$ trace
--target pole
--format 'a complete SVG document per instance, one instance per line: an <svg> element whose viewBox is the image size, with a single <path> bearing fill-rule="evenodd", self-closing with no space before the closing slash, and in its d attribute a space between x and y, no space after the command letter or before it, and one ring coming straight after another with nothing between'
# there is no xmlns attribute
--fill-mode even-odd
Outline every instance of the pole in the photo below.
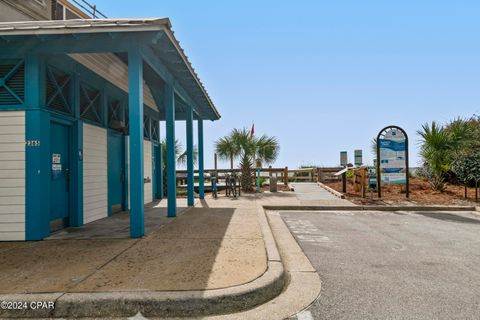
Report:
<svg viewBox="0 0 480 320"><path fill-rule="evenodd" d="M261 189L260 182L260 169L258 166L257 171L257 191L259 194L261 190L259 189Z"/></svg>
<svg viewBox="0 0 480 320"><path fill-rule="evenodd" d="M478 186L478 181L476 181L475 194L475 198L477 202L479 197Z"/></svg>
<svg viewBox="0 0 480 320"><path fill-rule="evenodd" d="M342 176L342 191L343 193L347 193L347 178L346 173L343 173Z"/></svg>
<svg viewBox="0 0 480 320"><path fill-rule="evenodd" d="M187 115L186 125L187 155L187 205L190 207L194 206L195 197L194 196L194 170L193 147L193 108L188 104L186 109Z"/></svg>
<svg viewBox="0 0 480 320"><path fill-rule="evenodd" d="M198 157L199 179L199 198L203 200L204 198L204 186L205 182L204 173L204 149L203 128L203 120L199 119L198 122Z"/></svg>
<svg viewBox="0 0 480 320"><path fill-rule="evenodd" d="M367 173L367 168L366 168L362 170L362 175L361 180L362 178L362 197L365 198L366 198L366 180L368 176Z"/></svg>
<svg viewBox="0 0 480 320"><path fill-rule="evenodd" d="M167 162L166 166L167 170L167 217L176 217L177 212L176 209L176 182L176 166L175 143L175 95L173 86L171 84L167 84L164 88L164 100L166 119L166 154Z"/></svg>
<svg viewBox="0 0 480 320"><path fill-rule="evenodd" d="M130 133L129 140L129 160L130 174L129 178L130 184L130 238L141 238L144 234L144 138L143 90L143 62L141 53L139 49L135 48L128 52L128 78L129 94L128 92Z"/></svg>
<svg viewBox="0 0 480 320"><path fill-rule="evenodd" d="M405 152L406 172L406 196L407 200L410 196L409 184L409 142L407 133L402 128L396 127L399 129L403 132L405 139Z"/></svg>
<svg viewBox="0 0 480 320"><path fill-rule="evenodd" d="M381 194L381 181L380 162L380 137L383 130L378 133L376 142L377 146L377 152L376 165L377 185L378 199L380 200L382 195Z"/></svg>

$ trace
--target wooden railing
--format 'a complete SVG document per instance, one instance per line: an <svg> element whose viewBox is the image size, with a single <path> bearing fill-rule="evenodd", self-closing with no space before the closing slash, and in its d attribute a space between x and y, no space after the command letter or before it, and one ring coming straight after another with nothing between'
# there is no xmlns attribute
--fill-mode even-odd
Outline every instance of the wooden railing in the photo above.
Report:
<svg viewBox="0 0 480 320"><path fill-rule="evenodd" d="M326 182L335 181L339 181L341 177L337 176L333 175L343 169L342 167L323 167L317 169L318 182L322 182L322 183Z"/></svg>
<svg viewBox="0 0 480 320"><path fill-rule="evenodd" d="M266 178L272 176L277 177L277 181L281 181L286 185L290 182L322 182L335 181L339 180L339 176L334 176L334 174L342 169L341 167L304 168L296 169L288 169L288 167L280 168L269 167L260 169L260 176ZM208 181L210 177L210 173L216 172L219 179L223 179L225 175L234 172L240 175L241 170L237 168L233 169L205 169L205 177ZM187 170L177 170L177 180L182 184L186 184ZM198 170L194 170L196 180L198 176ZM254 171L255 179L257 173L256 168Z"/></svg>
<svg viewBox="0 0 480 320"><path fill-rule="evenodd" d="M290 180L289 176L289 172L288 167L280 168L276 168L270 167L268 168L260 168L260 177L268 177L272 176L277 177L278 181L283 181L286 186ZM237 168L233 169L204 169L206 179L210 178L211 173L216 172L219 179L223 179L225 175L234 172L240 175L241 170ZM187 170L177 170L177 183L184 184L187 176ZM195 179L198 177L198 170L194 170ZM258 170L254 169L255 180L256 179L257 171Z"/></svg>
<svg viewBox="0 0 480 320"><path fill-rule="evenodd" d="M338 172L342 168L312 168L288 169L288 167L280 168L269 167L260 169L260 176L266 178L272 176L276 177L278 181L282 181L286 185L290 182L313 182L337 179L337 177L333 176L333 173ZM219 179L223 179L225 175L234 172L240 175L241 170L237 168L233 169L204 169L205 177L208 181L211 173L216 172ZM186 184L187 170L177 170L177 180L182 184ZM196 180L198 176L198 170L194 170ZM257 170L255 168L253 171L256 179Z"/></svg>

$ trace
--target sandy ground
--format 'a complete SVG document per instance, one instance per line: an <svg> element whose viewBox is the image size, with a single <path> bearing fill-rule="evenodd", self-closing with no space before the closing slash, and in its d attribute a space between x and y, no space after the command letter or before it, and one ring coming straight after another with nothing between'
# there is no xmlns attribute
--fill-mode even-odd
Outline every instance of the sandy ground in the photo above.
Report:
<svg viewBox="0 0 480 320"><path fill-rule="evenodd" d="M410 183L410 200L406 201L404 189L404 185L386 185L382 186L382 200L390 204L417 204L432 205L436 204L443 205L479 205L479 202L475 202L475 188L468 188L468 195L469 199L464 199L464 187L460 185L447 185L447 189L443 192L433 191L428 182L417 178L411 178ZM347 186L347 199L357 204L370 204L370 194L368 191L366 199L362 199L360 194L354 192L353 185L349 179ZM342 191L342 187L341 180L337 182L327 182L325 184L337 191ZM374 199L377 200L377 194L374 192Z"/></svg>

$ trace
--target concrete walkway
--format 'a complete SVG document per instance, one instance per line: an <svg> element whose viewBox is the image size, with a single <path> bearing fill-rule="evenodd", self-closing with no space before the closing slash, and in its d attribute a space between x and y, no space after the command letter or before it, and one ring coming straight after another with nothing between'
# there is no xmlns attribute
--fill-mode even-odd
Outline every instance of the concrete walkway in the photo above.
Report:
<svg viewBox="0 0 480 320"><path fill-rule="evenodd" d="M76 240L83 239L126 239L130 238L130 220L129 211L114 213L112 216L88 223L80 227L71 227L60 230L54 233L45 240L53 240L72 239ZM149 235L153 231L162 226L175 220L167 217L167 201L157 201L145 206L145 235ZM188 210L187 201L184 197L177 199L177 216L180 216ZM200 205L200 201L196 198L195 203L196 208Z"/></svg>
<svg viewBox="0 0 480 320"><path fill-rule="evenodd" d="M300 205L308 191L299 193L289 192L245 194L235 199L220 195L217 200L208 195L206 201L197 201L196 207L185 210L177 218L165 218L165 202L148 209L148 235L140 239L125 238L128 222L125 214L101 222L58 234L47 241L32 242L0 243L0 301L55 301L55 310L0 310L0 317L24 317L43 318L52 317L75 318L81 317L132 316L139 311L149 317L201 316L234 312L257 306L277 296L285 287L288 272L290 293L283 298L269 302L269 308L278 308L277 302L284 301L284 306L291 306L282 310L288 317L292 304L289 297L295 297L300 282L295 285L294 270L284 269L276 244L262 206L267 205ZM316 284L317 289L309 291L308 297L303 294L295 306L296 312L311 302L320 287ZM109 221L113 225L112 238L102 237L101 233L107 230ZM278 313L267 311L271 319L277 318ZM326 201L315 197L313 201Z"/></svg>
<svg viewBox="0 0 480 320"><path fill-rule="evenodd" d="M294 193L299 202L300 205L307 206L353 206L354 204L347 200L338 198L334 195L321 187L316 183L291 183L294 188Z"/></svg>
<svg viewBox="0 0 480 320"><path fill-rule="evenodd" d="M200 290L224 288L249 282L261 276L267 268L265 249L254 200L242 198L235 201L228 199L210 200L195 208L158 226L141 240L117 238L124 233L114 234L114 239L99 239L98 228L94 228L93 239L86 239L81 230L75 233L78 239L66 236L66 240L54 240L34 242L0 243L0 293L80 292L135 290ZM159 221L165 221L163 208L153 209L149 212L157 210ZM113 229L122 231L118 221L113 221ZM101 228L107 228L107 220Z"/></svg>

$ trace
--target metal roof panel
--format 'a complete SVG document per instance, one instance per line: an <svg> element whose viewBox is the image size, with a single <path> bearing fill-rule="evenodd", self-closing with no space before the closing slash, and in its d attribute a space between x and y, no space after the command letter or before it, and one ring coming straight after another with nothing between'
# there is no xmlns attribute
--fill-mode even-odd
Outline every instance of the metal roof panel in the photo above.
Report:
<svg viewBox="0 0 480 320"><path fill-rule="evenodd" d="M178 40L174 37L174 33L171 29L171 21L167 18L141 18L127 19L123 18L121 19L84 19L33 21L9 22L0 22L0 36L29 35L91 33L114 32L132 32L155 31L165 31L176 52L180 57L192 78L202 93L214 116L215 120L220 118L220 115L215 107L203 85L180 44Z"/></svg>

